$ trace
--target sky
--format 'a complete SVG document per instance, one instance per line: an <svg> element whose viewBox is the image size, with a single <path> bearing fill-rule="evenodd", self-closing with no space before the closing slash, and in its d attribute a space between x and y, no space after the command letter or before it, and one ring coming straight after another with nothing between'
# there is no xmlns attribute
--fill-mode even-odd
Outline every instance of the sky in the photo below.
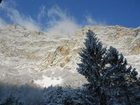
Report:
<svg viewBox="0 0 140 105"><path fill-rule="evenodd" d="M118 25L122 26L135 28L139 26L140 24L140 0L3 0L2 4L0 4L0 25L11 24L18 24L33 29L39 29L50 30L53 28L52 27L62 31L62 27L63 28L67 26L71 27L73 29L67 29L67 31L71 31L81 26L90 25Z"/></svg>

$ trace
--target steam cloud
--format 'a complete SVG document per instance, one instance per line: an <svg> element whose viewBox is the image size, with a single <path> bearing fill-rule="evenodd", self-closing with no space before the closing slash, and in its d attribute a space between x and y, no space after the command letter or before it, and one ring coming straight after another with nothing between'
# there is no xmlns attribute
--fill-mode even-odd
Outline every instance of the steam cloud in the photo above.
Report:
<svg viewBox="0 0 140 105"><path fill-rule="evenodd" d="M58 8L60 7L56 5L49 9L46 8L46 6L42 6L41 5L40 10L36 17L38 18L34 19L30 16L27 16L20 11L17 10L15 6L16 4L14 1L12 6L11 3L5 1L5 3L4 1L0 7L0 12L4 12L5 14L12 24L17 24L26 27L27 29L41 31L45 31L51 34L52 35L64 36L66 35L71 36L69 35L74 35L77 30L81 27L81 25L77 23L74 17L70 16L69 16L67 12L61 10L61 8ZM93 17L87 16L85 18L86 23L84 24L89 25L95 25L99 24L92 18ZM0 26L8 24L4 18L0 17Z"/></svg>

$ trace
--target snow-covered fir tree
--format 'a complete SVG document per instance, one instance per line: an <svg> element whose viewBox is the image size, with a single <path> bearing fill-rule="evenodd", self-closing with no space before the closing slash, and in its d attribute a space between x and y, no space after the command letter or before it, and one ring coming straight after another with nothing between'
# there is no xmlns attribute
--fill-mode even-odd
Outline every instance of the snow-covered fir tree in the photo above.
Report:
<svg viewBox="0 0 140 105"><path fill-rule="evenodd" d="M103 46L101 42L97 39L96 34L89 30L87 33L87 39L85 41L85 48L83 48L81 54L80 52L81 60L82 63L79 64L78 72L83 75L84 75L87 80L88 81L90 85L89 85L91 89L91 91L96 91L96 95L98 98L101 105L106 105L107 101L106 103L106 96L104 96L105 94L102 82L102 75L101 73L104 68L104 66L105 66L103 62L104 60L106 49L107 48L103 48Z"/></svg>
<svg viewBox="0 0 140 105"><path fill-rule="evenodd" d="M87 38L85 41L85 48L83 48L81 53L80 54L81 58L81 62L79 65L78 72L83 75L84 75L87 80L89 83L90 84L86 85L92 92L96 94L97 95L93 97L98 97L97 103L100 105L136 105L140 104L138 99L140 98L140 82L137 76L138 72L137 74L136 70L131 67L132 66L128 67L127 62L127 61L123 56L123 55L118 52L115 48L111 47L107 51L107 49L103 47L102 43L97 39L96 34L89 30L87 33ZM136 94L137 92L137 96Z"/></svg>

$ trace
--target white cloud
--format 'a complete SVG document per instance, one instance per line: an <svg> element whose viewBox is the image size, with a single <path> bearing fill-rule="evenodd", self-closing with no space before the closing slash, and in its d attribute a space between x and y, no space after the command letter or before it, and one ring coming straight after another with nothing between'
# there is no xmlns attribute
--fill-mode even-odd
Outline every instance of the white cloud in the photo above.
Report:
<svg viewBox="0 0 140 105"><path fill-rule="evenodd" d="M7 24L1 17L0 20L0 26L6 26Z"/></svg>
<svg viewBox="0 0 140 105"><path fill-rule="evenodd" d="M16 8L16 2L13 2L10 0L8 0L12 2L8 2L4 1L0 7L0 13L3 10L8 17L11 21L11 23L20 25L25 27L31 30L42 30L47 32L52 36L54 35L60 37L69 37L75 35L75 33L81 26L81 25L77 23L73 17L66 12L66 10L63 10L56 5L49 9L45 6L41 6L39 11L36 15L36 19L34 19L30 16L27 16L20 11L19 12ZM83 19L84 24L87 25L102 25L102 23L97 22L90 16L85 16L85 19ZM7 23L3 20L5 19L0 19L0 24L4 24ZM81 24L83 24L82 22Z"/></svg>
<svg viewBox="0 0 140 105"><path fill-rule="evenodd" d="M48 17L49 19L47 27L47 32L48 32L53 35L53 34L58 36L62 36L65 37L74 35L76 31L80 28L80 24L79 26L74 19L73 18L73 17L67 15L67 13L61 10L58 6L54 6L54 7L48 10Z"/></svg>
<svg viewBox="0 0 140 105"><path fill-rule="evenodd" d="M40 28L36 22L37 21L33 20L30 16L25 16L25 15L20 13L17 9L11 6L10 5L8 2L6 2L2 4L1 9L6 12L6 14L10 19L12 23L20 25L25 27L31 30L39 30Z"/></svg>
<svg viewBox="0 0 140 105"><path fill-rule="evenodd" d="M106 23L104 22L100 22L96 21L93 17L90 16L86 16L85 19L86 20L85 24L90 26L99 25L106 25Z"/></svg>
<svg viewBox="0 0 140 105"><path fill-rule="evenodd" d="M90 16L86 16L86 23L89 25L97 25L97 22Z"/></svg>
<svg viewBox="0 0 140 105"><path fill-rule="evenodd" d="M47 12L45 11L47 11L45 6L41 6L40 9L40 10L37 17L38 21L42 21L40 20L45 17L47 14Z"/></svg>
<svg viewBox="0 0 140 105"><path fill-rule="evenodd" d="M8 13L9 18L10 16L11 21L15 23L16 24L20 24L18 25L24 26L29 29L32 30L37 30L41 29L39 28L37 23L30 17L27 17L19 13L17 10L13 9L12 11L11 9Z"/></svg>
<svg viewBox="0 0 140 105"><path fill-rule="evenodd" d="M79 28L79 26L72 21L70 20L61 20L63 21L58 21L53 25L50 27L48 27L47 32L51 34L52 35L62 36L65 37L66 36L67 37L68 36L69 37L75 34L75 33Z"/></svg>
<svg viewBox="0 0 140 105"><path fill-rule="evenodd" d="M66 12L61 10L58 6L54 5L56 6L54 6L50 9L48 11L48 17L55 19L58 18L63 20L68 18ZM70 18L70 17L69 16L69 18Z"/></svg>
<svg viewBox="0 0 140 105"><path fill-rule="evenodd" d="M6 14L13 24L18 24L32 30L39 30L44 29L42 30L46 31L52 35L58 36L62 37L61 36L65 37L66 36L70 36L74 35L77 30L78 28L79 30L80 25L76 23L76 22L72 16L68 16L68 14L64 11L63 11L57 6L53 6L52 8L48 9L44 6L42 6L41 5L40 10L37 15L37 20L36 20L29 16L24 15L20 10L20 12L14 7L7 2L5 2L1 7L2 10L5 11Z"/></svg>

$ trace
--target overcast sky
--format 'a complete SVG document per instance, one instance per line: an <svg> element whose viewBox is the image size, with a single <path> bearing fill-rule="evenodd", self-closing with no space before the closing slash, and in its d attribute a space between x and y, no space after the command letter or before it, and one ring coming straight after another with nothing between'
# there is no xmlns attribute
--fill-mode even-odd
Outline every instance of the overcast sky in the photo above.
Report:
<svg viewBox="0 0 140 105"><path fill-rule="evenodd" d="M66 21L70 24L76 24L80 26L89 25L96 25L100 24L107 25L119 25L127 27L138 27L140 24L140 0L2 0L4 1L0 6L0 24L7 24L11 23L18 24L25 26L29 26L33 25L35 28L42 27L40 28L48 27L57 23L61 21L62 22ZM79 26L74 26L77 27Z"/></svg>

